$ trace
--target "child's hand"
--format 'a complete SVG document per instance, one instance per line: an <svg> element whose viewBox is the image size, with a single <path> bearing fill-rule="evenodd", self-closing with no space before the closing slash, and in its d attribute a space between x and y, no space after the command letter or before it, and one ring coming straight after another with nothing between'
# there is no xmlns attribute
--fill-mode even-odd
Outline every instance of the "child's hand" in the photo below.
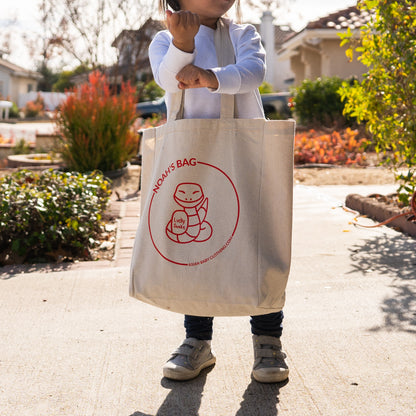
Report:
<svg viewBox="0 0 416 416"><path fill-rule="evenodd" d="M198 15L188 11L181 11L175 12L167 11L167 27L173 37L173 44L179 49L186 52L192 53L194 49L194 38L199 31L200 23Z"/></svg>
<svg viewBox="0 0 416 416"><path fill-rule="evenodd" d="M192 64L188 64L177 74L176 78L179 82L178 86L180 89L199 88L205 87L213 89L217 89L219 85L216 77L212 71L205 70Z"/></svg>

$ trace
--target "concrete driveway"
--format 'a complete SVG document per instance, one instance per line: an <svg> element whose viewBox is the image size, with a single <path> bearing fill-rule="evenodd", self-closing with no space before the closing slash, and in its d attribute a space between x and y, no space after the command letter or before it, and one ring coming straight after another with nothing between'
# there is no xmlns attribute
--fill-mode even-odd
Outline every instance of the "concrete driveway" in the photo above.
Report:
<svg viewBox="0 0 416 416"><path fill-rule="evenodd" d="M283 343L288 355L291 372L289 381L281 384L261 385L250 378L253 357L248 317L215 318L213 347L217 356L217 365L191 382L173 382L162 378L161 367L172 351L183 339L182 316L143 304L128 297L128 243L124 244L123 262L88 263L70 267L33 266L21 274L19 268L0 269L0 415L5 416L25 415L174 416L273 416L277 415L298 416L380 416L389 415L414 416L416 410L416 241L389 228L361 229L349 224L354 216L338 207L349 193L389 192L392 187L317 187L295 186L293 265L288 287ZM129 202L131 218L126 218L126 232L131 241L138 220L135 202Z"/></svg>

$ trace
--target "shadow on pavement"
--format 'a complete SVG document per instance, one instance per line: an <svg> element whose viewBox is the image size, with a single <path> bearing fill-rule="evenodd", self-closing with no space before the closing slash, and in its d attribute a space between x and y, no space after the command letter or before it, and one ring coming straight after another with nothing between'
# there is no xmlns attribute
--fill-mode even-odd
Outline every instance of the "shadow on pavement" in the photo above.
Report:
<svg viewBox="0 0 416 416"><path fill-rule="evenodd" d="M402 235L393 236L385 235L380 235L367 240L360 244L353 246L350 250L350 257L352 262L353 272L360 272L363 274L370 274L374 272L383 275L388 275L391 279L391 286L394 291L394 295L385 299L381 306L381 310L385 313L384 321L384 325L372 328L373 331L384 330L397 330L404 331L416 334L416 240Z"/></svg>
<svg viewBox="0 0 416 416"><path fill-rule="evenodd" d="M152 415L138 411L129 416L198 416L200 408L204 386L206 382L207 374L214 368L212 367L203 371L200 376L193 380L185 382L176 382L163 378L161 383L164 388L171 390L160 407L155 415ZM289 380L276 384L262 384L253 380L248 386L243 396L243 400L240 404L240 408L237 412L235 416L249 416L253 415L270 416L274 416L278 415L277 405L279 402L279 390L289 382Z"/></svg>
<svg viewBox="0 0 416 416"><path fill-rule="evenodd" d="M213 366L202 371L200 375L195 379L188 381L178 382L163 378L161 382L162 386L170 391L154 416L196 416L200 413L199 412L204 386L206 382L207 374L211 371ZM129 416L153 416L149 414L138 411Z"/></svg>
<svg viewBox="0 0 416 416"><path fill-rule="evenodd" d="M27 264L9 265L0 267L0 280L8 280L21 274L36 272L48 273L51 272L58 272L68 270L73 267L73 263L59 263L55 264L49 263Z"/></svg>
<svg viewBox="0 0 416 416"><path fill-rule="evenodd" d="M280 389L286 385L290 381L288 380L281 383L265 384L259 383L253 380L248 386L243 396L243 400L240 404L240 408L237 412L235 416L249 416L253 415L270 416L274 416L278 415L277 405L279 402L279 397Z"/></svg>

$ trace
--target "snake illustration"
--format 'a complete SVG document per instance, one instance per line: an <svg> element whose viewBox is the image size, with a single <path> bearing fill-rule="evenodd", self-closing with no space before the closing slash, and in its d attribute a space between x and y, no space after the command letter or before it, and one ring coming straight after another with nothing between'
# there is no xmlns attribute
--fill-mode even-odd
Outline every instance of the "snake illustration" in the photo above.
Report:
<svg viewBox="0 0 416 416"><path fill-rule="evenodd" d="M205 220L208 210L208 198L205 198L202 188L199 184L193 183L180 183L176 188L174 195L174 199L177 204L183 208L182 210L177 210L173 213L169 222L166 227L166 233L169 239L175 242L183 244L193 242L203 242L210 239L213 231L210 223Z"/></svg>

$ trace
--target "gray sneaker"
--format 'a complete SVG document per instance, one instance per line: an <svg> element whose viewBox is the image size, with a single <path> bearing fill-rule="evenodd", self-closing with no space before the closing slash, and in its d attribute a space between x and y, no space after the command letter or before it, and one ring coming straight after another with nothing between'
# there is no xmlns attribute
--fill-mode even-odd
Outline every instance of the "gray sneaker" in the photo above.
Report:
<svg viewBox="0 0 416 416"><path fill-rule="evenodd" d="M255 380L262 383L274 383L283 381L287 379L289 374L288 366L285 360L286 354L282 351L282 347L280 339L276 337L266 336L261 336L253 335L254 358L254 362L252 374Z"/></svg>
<svg viewBox="0 0 416 416"><path fill-rule="evenodd" d="M171 357L163 367L163 373L164 377L175 380L189 380L195 378L200 374L201 370L214 364L215 364L216 359L211 350L209 343L193 338L186 338L178 349L174 351Z"/></svg>

